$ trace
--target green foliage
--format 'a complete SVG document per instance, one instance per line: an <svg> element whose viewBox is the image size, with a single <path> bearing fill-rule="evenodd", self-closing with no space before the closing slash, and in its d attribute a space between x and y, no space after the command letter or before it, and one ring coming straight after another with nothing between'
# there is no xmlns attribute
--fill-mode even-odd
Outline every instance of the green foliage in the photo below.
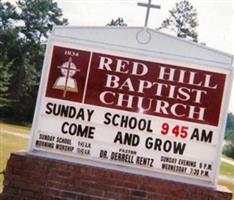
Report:
<svg viewBox="0 0 234 200"><path fill-rule="evenodd" d="M62 15L62 11L58 7L57 3L52 1L53 0L21 0L17 3L19 10L20 8L20 19L24 22L24 26L21 27L21 31L24 35L26 40L30 42L39 43L44 39L48 38L48 31L52 30L53 25L60 25L67 24L67 20L65 19L61 19Z"/></svg>
<svg viewBox="0 0 234 200"><path fill-rule="evenodd" d="M229 129L225 137L227 145L226 143L226 146L224 148L223 152L225 155L234 159L234 129L230 130Z"/></svg>
<svg viewBox="0 0 234 200"><path fill-rule="evenodd" d="M14 52L17 52L17 46L21 45L18 42L18 30L12 26L13 20L18 18L18 16L16 12L16 8L9 3L10 2L2 3L0 0L0 73L0 109L1 107L0 118L4 111L4 110L10 106L11 106L12 99L10 97L10 89L15 72L12 71L16 58L16 56Z"/></svg>
<svg viewBox="0 0 234 200"><path fill-rule="evenodd" d="M225 137L226 140L234 144L234 129L231 129L230 131L229 129Z"/></svg>
<svg viewBox="0 0 234 200"><path fill-rule="evenodd" d="M226 128L227 130L232 129L234 130L234 115L232 113L228 113L227 122Z"/></svg>
<svg viewBox="0 0 234 200"><path fill-rule="evenodd" d="M226 129L225 136L226 144L223 150L223 152L225 155L234 159L234 115L231 113L229 113L227 119Z"/></svg>
<svg viewBox="0 0 234 200"><path fill-rule="evenodd" d="M0 108L2 108L10 105L10 100L8 98L8 93L10 81L10 79L12 75L9 71L10 66L11 68L12 62L4 64L1 60L0 63L0 94Z"/></svg>
<svg viewBox="0 0 234 200"><path fill-rule="evenodd" d="M114 20L115 19L110 20L112 21L105 26L117 26L118 27L122 26L126 26L128 25L124 22L123 18L119 18L121 17L118 18Z"/></svg>
<svg viewBox="0 0 234 200"><path fill-rule="evenodd" d="M11 26L12 26L13 19L14 20L18 18L18 15L16 11L16 8L9 2L2 3L1 0L0 1L0 29L2 30L6 29Z"/></svg>
<svg viewBox="0 0 234 200"><path fill-rule="evenodd" d="M192 6L190 2L186 0L184 0L177 3L176 2L176 6L173 9L169 11L170 15L169 18L165 19L162 23L160 28L158 29L168 29L176 33L177 37L179 37L191 40L195 42L199 41L198 40L198 35L196 31L196 27L198 26L197 13L196 9Z"/></svg>
<svg viewBox="0 0 234 200"><path fill-rule="evenodd" d="M224 155L228 156L229 157L234 159L234 144L230 144L226 146L225 146L223 151Z"/></svg>
<svg viewBox="0 0 234 200"><path fill-rule="evenodd" d="M0 53L1 67L4 71L4 78L0 76L0 91L5 91L0 97L0 105L4 105L4 108L1 108L0 117L5 118L10 118L16 121L31 121L33 116L40 76L45 48L44 44L47 39L49 31L52 30L53 25L60 25L67 24L67 20L62 18L62 12L57 3L50 0L20 0L16 3L16 7L10 4L10 2L4 3L0 3L0 23L1 27L0 38Z"/></svg>

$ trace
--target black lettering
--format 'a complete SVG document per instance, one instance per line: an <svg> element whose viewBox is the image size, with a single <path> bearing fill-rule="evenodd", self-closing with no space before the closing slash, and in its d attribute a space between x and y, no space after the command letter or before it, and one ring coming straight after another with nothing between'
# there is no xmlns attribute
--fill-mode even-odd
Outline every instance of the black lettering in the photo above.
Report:
<svg viewBox="0 0 234 200"><path fill-rule="evenodd" d="M76 124L73 123L69 125L69 134L71 135L75 135L77 131L77 127Z"/></svg>
<svg viewBox="0 0 234 200"><path fill-rule="evenodd" d="M122 138L122 133L119 131L116 136L114 140L114 143L120 142L118 143L122 144L123 143Z"/></svg>
<svg viewBox="0 0 234 200"><path fill-rule="evenodd" d="M132 147L133 146L138 146L139 142L140 142L140 139L138 135L133 135Z"/></svg>
<svg viewBox="0 0 234 200"><path fill-rule="evenodd" d="M68 144L71 145L71 140L66 138L58 137L56 139L57 144L58 143Z"/></svg>
<svg viewBox="0 0 234 200"><path fill-rule="evenodd" d="M94 133L95 127L89 127L89 134L88 138L93 139L94 137Z"/></svg>
<svg viewBox="0 0 234 200"><path fill-rule="evenodd" d="M173 153L183 155L186 145L186 143L183 143L183 144L179 142L179 143L174 142L174 148Z"/></svg>
<svg viewBox="0 0 234 200"><path fill-rule="evenodd" d="M140 140L139 136L134 134L129 133L125 133L124 138L124 144L126 144L132 146L137 146L139 144Z"/></svg>
<svg viewBox="0 0 234 200"><path fill-rule="evenodd" d="M169 152L171 150L172 146L172 145L171 141L167 140L168 141L165 141L163 145L163 149L165 152Z"/></svg>
<svg viewBox="0 0 234 200"><path fill-rule="evenodd" d="M54 105L51 103L47 103L46 105L46 109L48 109L44 112L47 114L51 114L52 112L52 108L50 107Z"/></svg>
<svg viewBox="0 0 234 200"><path fill-rule="evenodd" d="M129 128L132 129L136 128L137 124L137 119L133 117L131 119L130 117L129 124Z"/></svg>
<svg viewBox="0 0 234 200"><path fill-rule="evenodd" d="M148 132L153 132L152 128L151 127L151 120L148 120L147 131Z"/></svg>
<svg viewBox="0 0 234 200"><path fill-rule="evenodd" d="M119 126L126 128L127 128L128 122L128 118L129 120L128 116L122 116L121 123L121 125Z"/></svg>
<svg viewBox="0 0 234 200"><path fill-rule="evenodd" d="M114 160L116 155L115 151L114 153L113 151L111 154L111 160Z"/></svg>
<svg viewBox="0 0 234 200"><path fill-rule="evenodd" d="M197 128L195 128L190 139L192 140L197 139L195 140L199 140L199 129Z"/></svg>
<svg viewBox="0 0 234 200"><path fill-rule="evenodd" d="M200 133L198 128L195 128L192 134L190 139L193 140L195 140L203 142L207 142L211 143L212 142L213 132L214 131L209 131L207 134L206 130L202 129L202 130Z"/></svg>
<svg viewBox="0 0 234 200"><path fill-rule="evenodd" d="M108 125L109 123L110 125L111 119L108 117L111 117L111 113L108 112L107 114L106 112L104 116L106 120L105 119L104 124Z"/></svg>
<svg viewBox="0 0 234 200"><path fill-rule="evenodd" d="M161 151L162 140L157 138L156 137L155 142L154 150L157 150L158 148L158 151Z"/></svg>
<svg viewBox="0 0 234 200"><path fill-rule="evenodd" d="M153 143L153 138L149 137L146 139L145 146L148 149L152 149L152 148L156 151L173 152L175 154L181 154L181 156L184 152L186 145L185 143L176 142L172 142L168 140L164 141L158 138L157 137ZM164 159L164 156L163 158L160 159ZM168 162L167 160L166 162Z"/></svg>
<svg viewBox="0 0 234 200"><path fill-rule="evenodd" d="M38 147L41 147L54 148L54 143L41 141L40 140L36 140L36 144L34 144Z"/></svg>
<svg viewBox="0 0 234 200"><path fill-rule="evenodd" d="M64 122L61 128L62 132L62 133L66 134L68 133L73 136L74 135L88 138L93 139L94 137L94 133L95 127L89 126L82 126L81 124L77 124L73 123L69 124L68 122Z"/></svg>
<svg viewBox="0 0 234 200"><path fill-rule="evenodd" d="M149 137L146 139L145 145L147 149L151 149L153 146L153 141L152 143L153 138Z"/></svg>
<svg viewBox="0 0 234 200"><path fill-rule="evenodd" d="M134 135L126 133L125 132L124 139L124 144L126 144L130 145L132 140L132 136Z"/></svg>
<svg viewBox="0 0 234 200"><path fill-rule="evenodd" d="M82 125L78 124L77 128L78 128L77 132L77 136L86 137L91 138L89 139L93 139L94 135L93 137L94 132L92 131L96 128L92 127L86 126L82 129Z"/></svg>
<svg viewBox="0 0 234 200"><path fill-rule="evenodd" d="M88 121L90 121L92 116L94 112L94 110L91 110L87 109L88 117Z"/></svg>
<svg viewBox="0 0 234 200"><path fill-rule="evenodd" d="M54 104L53 110L53 114L56 116L60 115L61 105Z"/></svg>
<svg viewBox="0 0 234 200"><path fill-rule="evenodd" d="M120 118L120 115L116 114L115 114L112 119L112 123L114 126L118 126L120 124L115 122L118 121L114 119L119 118Z"/></svg>
<svg viewBox="0 0 234 200"><path fill-rule="evenodd" d="M65 133L63 134L69 133L65 130L65 126L68 126L70 124L68 122L64 122L62 125L61 129L62 133Z"/></svg>
<svg viewBox="0 0 234 200"><path fill-rule="evenodd" d="M123 137L122 134L122 132L119 131L116 136L114 140L114 143L120 142L118 143L123 144L131 146L136 146L138 145L140 141L140 137L137 135L129 133L125 133Z"/></svg>
<svg viewBox="0 0 234 200"><path fill-rule="evenodd" d="M107 159L108 158L107 155L107 151L105 150L100 150L99 158L100 156L100 158L104 158Z"/></svg>
<svg viewBox="0 0 234 200"><path fill-rule="evenodd" d="M154 167L153 166L154 159L150 159L150 164L149 162L150 167Z"/></svg>
<svg viewBox="0 0 234 200"><path fill-rule="evenodd" d="M203 129L202 132L201 141L204 142L202 141L211 143L212 142L213 132L214 131L209 131L208 135L206 132L207 131Z"/></svg>
<svg viewBox="0 0 234 200"><path fill-rule="evenodd" d="M68 116L69 108L70 107L62 105L61 107L61 111L60 116L63 117L67 117Z"/></svg>
<svg viewBox="0 0 234 200"><path fill-rule="evenodd" d="M77 114L76 119L80 119L83 120L85 119L84 114L84 109L81 108Z"/></svg>
<svg viewBox="0 0 234 200"><path fill-rule="evenodd" d="M76 108L71 106L70 105L69 109L70 107L68 117L70 118L74 118L76 114Z"/></svg>
<svg viewBox="0 0 234 200"><path fill-rule="evenodd" d="M146 126L146 120L142 119L140 119L139 122L138 126L139 130L145 130Z"/></svg>
<svg viewBox="0 0 234 200"><path fill-rule="evenodd" d="M108 125L111 124L114 126L117 126L125 128L133 129L137 129L141 131L153 132L153 131L151 127L151 120L139 119L138 119L134 117L130 117L126 115L112 114L108 112L109 113L105 113L104 118L105 116L104 124Z"/></svg>

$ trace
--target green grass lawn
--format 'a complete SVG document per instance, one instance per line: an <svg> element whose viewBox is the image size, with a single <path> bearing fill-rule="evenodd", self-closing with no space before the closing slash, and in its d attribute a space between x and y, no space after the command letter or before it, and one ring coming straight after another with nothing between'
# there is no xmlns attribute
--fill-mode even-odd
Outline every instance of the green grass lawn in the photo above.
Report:
<svg viewBox="0 0 234 200"><path fill-rule="evenodd" d="M31 127L27 126L22 126L13 124L9 124L3 123L0 122L0 131L5 130L19 133L24 134L29 134Z"/></svg>
<svg viewBox="0 0 234 200"><path fill-rule="evenodd" d="M23 138L14 136L7 134L0 134L0 172L4 170L6 166L6 164L11 152L14 152L27 149L28 141L28 140ZM5 131L1 131L4 130L12 131L25 134L29 134L30 130L30 127L25 127L16 125L12 125L0 123L0 129L1 133ZM221 175L226 176L233 178L234 178L234 166L230 164L223 162L222 161L220 171ZM234 194L234 181L233 183L221 181L219 181L219 184L228 187ZM0 174L0 194L2 190L3 175L1 174Z"/></svg>
<svg viewBox="0 0 234 200"><path fill-rule="evenodd" d="M233 178L234 178L234 166L228 163L222 162L221 165L220 173L223 175Z"/></svg>
<svg viewBox="0 0 234 200"><path fill-rule="evenodd" d="M19 151L20 150L27 149L28 140L23 138L18 137L6 134L0 134L0 172L1 172L5 169L7 161L9 157L11 152ZM0 173L0 192L2 191L3 177L2 173L1 175Z"/></svg>
<svg viewBox="0 0 234 200"><path fill-rule="evenodd" d="M229 177L234 179L234 166L230 164L223 162L221 164L220 173L221 175ZM233 192L233 195L234 195L234 186L234 182L228 182L221 180L217 183L219 183L219 185L221 185L225 186L230 190ZM233 197L233 200L234 200L234 196Z"/></svg>

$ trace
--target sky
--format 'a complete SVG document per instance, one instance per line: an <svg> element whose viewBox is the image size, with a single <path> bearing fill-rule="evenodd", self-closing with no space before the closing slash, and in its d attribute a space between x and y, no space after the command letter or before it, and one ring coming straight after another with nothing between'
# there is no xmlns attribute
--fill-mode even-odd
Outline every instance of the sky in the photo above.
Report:
<svg viewBox="0 0 234 200"><path fill-rule="evenodd" d="M146 8L137 6L137 2L148 2L148 0L57 0L59 6L62 10L65 18L69 19L69 25L86 26L104 26L112 20L110 19L115 19L121 16L129 26L143 26L145 18ZM190 3L196 8L198 15L198 19L199 25L197 29L199 37L199 42L204 42L208 46L228 53L234 55L234 0L190 0ZM159 27L162 21L170 15L168 11L174 7L177 0L152 0L152 4L161 5L161 9L151 9L149 20L148 27L153 29ZM233 85L229 108L229 112L234 113L234 87Z"/></svg>
<svg viewBox="0 0 234 200"><path fill-rule="evenodd" d="M137 6L137 2L148 2L148 0L56 0L63 11L64 16L69 19L69 25L90 26L103 26L112 20L122 16L128 25L129 26L143 26L144 22L146 9L142 7ZM198 29L200 42L204 42L211 47L228 52L234 52L234 45L232 37L234 30L234 0L190 0L193 6L197 9L199 25ZM163 20L170 15L168 11L179 1L173 0L152 0L153 4L161 5L161 9L152 9L150 14L149 25L150 28L158 28Z"/></svg>
<svg viewBox="0 0 234 200"><path fill-rule="evenodd" d="M145 18L146 8L137 6L137 2L148 2L148 0L53 0L56 1L63 12L64 16L69 21L69 25L86 26L104 26L112 20L110 19L115 19L121 16L129 26L143 26ZM199 25L197 29L199 37L199 42L204 42L208 46L234 55L234 0L190 0L190 3L196 8L198 15L198 19ZM149 20L148 27L153 29L159 27L162 21L169 16L169 10L172 9L179 0L152 0L152 4L161 5L161 9L151 9ZM233 88L229 108L229 112L234 113L234 86ZM13 3L16 0L12 0Z"/></svg>

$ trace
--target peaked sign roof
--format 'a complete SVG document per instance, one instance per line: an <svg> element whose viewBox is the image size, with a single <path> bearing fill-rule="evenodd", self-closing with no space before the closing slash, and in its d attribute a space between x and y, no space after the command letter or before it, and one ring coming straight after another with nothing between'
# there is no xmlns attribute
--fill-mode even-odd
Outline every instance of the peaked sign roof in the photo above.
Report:
<svg viewBox="0 0 234 200"><path fill-rule="evenodd" d="M118 47L118 49L129 49L132 51L143 51L147 54L155 55L157 57L165 58L175 60L182 60L185 62L201 64L206 64L211 66L215 66L223 68L230 68L233 63L233 56L229 54L210 48L206 46L172 36L152 29L139 27L94 27L60 26L56 26L53 31L52 35L56 36L82 40L88 42L96 43L100 45L109 45L113 47Z"/></svg>

